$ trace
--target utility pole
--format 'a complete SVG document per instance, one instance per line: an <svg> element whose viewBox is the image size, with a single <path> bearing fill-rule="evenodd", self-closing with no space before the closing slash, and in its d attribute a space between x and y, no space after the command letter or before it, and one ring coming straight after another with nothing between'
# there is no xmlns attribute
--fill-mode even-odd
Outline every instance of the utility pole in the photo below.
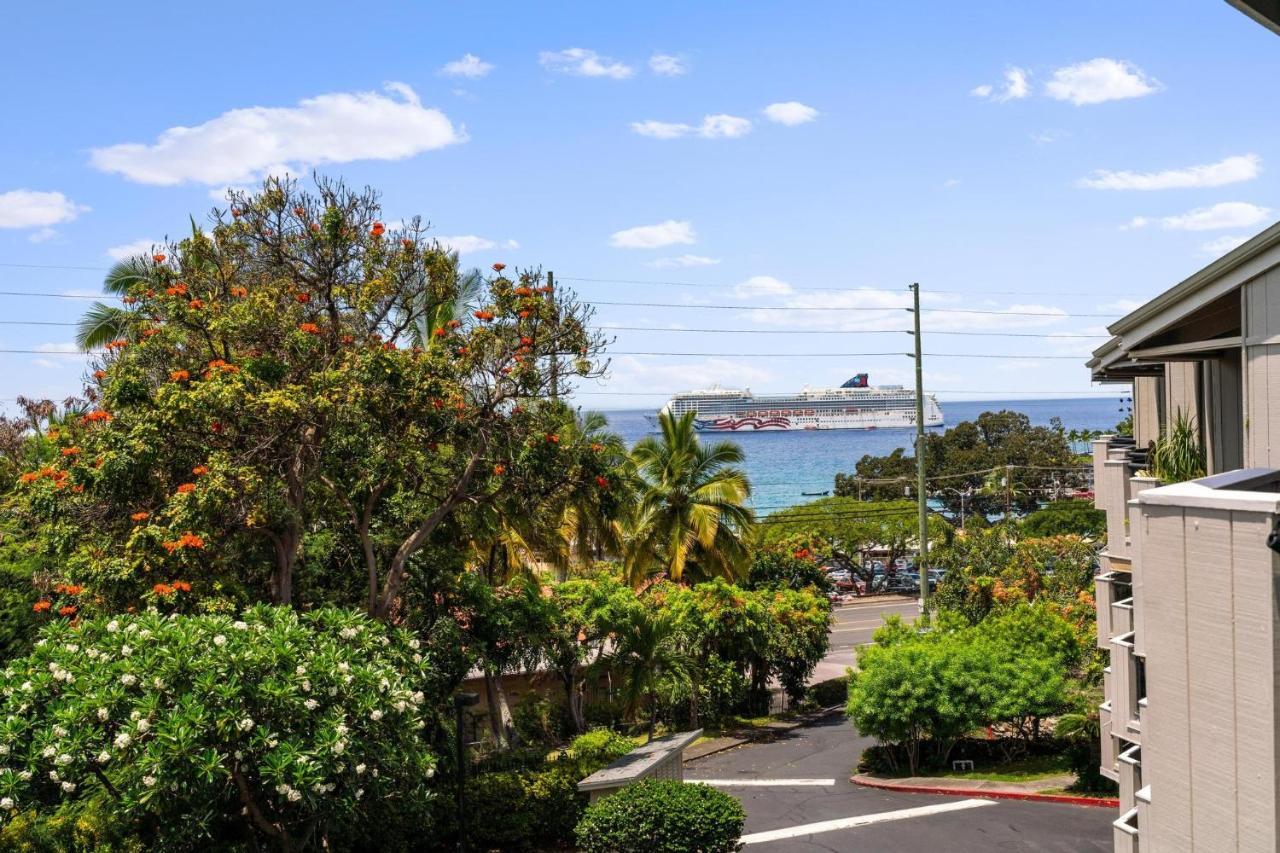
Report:
<svg viewBox="0 0 1280 853"><path fill-rule="evenodd" d="M1004 520L1008 521L1011 511L1013 483L1012 478L1012 465L1006 464L1005 483L1005 516Z"/></svg>
<svg viewBox="0 0 1280 853"><path fill-rule="evenodd" d="M547 297L553 308L553 319L556 329L556 334L553 338L553 342L558 339L558 309L556 309L556 298L554 288L554 272L548 270L547 277ZM558 398L558 358L555 352L558 343L554 343L551 356L550 394L553 400Z"/></svg>
<svg viewBox="0 0 1280 853"><path fill-rule="evenodd" d="M919 556L917 562L917 573L920 580L920 611L923 616L927 611L929 593L927 524L928 516L926 481L924 397L923 382L920 298L919 283L913 283L910 287L913 297L915 381L916 389L916 447L917 469L917 499L919 519Z"/></svg>

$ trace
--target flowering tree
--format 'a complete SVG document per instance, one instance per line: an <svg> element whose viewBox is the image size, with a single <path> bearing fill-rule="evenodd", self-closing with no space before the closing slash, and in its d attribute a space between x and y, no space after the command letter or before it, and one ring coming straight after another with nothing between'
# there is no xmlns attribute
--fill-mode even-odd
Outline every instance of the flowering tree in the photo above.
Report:
<svg viewBox="0 0 1280 853"><path fill-rule="evenodd" d="M260 194L233 193L226 211L215 211L211 229L166 246L141 263L124 289L122 314L112 319L121 335L107 344L86 394L94 408L50 433L59 450L54 462L24 474L19 509L37 530L48 561L108 608L171 595L156 583L191 582L200 598L238 596L291 603L300 568L307 568L306 539L317 530L336 531L354 544L369 614L390 618L401 603L409 563L444 525L502 497L531 503L608 480L607 460L588 441L559 435L565 407L548 396L571 376L598 376L603 339L587 329L591 311L532 272L509 276L499 263L469 317L444 310L475 290L474 278L459 275L456 258L428 239L418 219L396 230L381 223L377 195L319 179L317 193L302 192L293 182L269 180Z"/></svg>
<svg viewBox="0 0 1280 853"><path fill-rule="evenodd" d="M141 834L159 848L194 848L211 839L241 835L283 850L327 845L326 839L348 826L378 819L379 810L421 801L436 764L427 742L420 674L430 665L411 636L349 612L322 609L301 616L289 609L258 606L236 621L223 616L163 617L155 613L51 624L30 656L12 661L0 676L0 823L26 808L48 809L63 801L108 795L118 817L135 821Z"/></svg>

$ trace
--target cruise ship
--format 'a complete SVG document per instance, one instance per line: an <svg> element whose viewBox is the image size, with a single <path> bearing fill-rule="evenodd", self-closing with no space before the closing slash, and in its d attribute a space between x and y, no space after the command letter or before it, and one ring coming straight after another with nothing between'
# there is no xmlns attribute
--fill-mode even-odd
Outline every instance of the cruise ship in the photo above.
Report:
<svg viewBox="0 0 1280 853"><path fill-rule="evenodd" d="M797 393L756 396L749 390L712 389L677 393L659 412L680 416L694 411L696 428L701 431L721 431L866 429L914 427L916 422L915 393L897 385L870 387L867 373L859 373L836 389L812 389L807 387ZM934 394L926 394L924 402L925 427L943 425L943 414Z"/></svg>

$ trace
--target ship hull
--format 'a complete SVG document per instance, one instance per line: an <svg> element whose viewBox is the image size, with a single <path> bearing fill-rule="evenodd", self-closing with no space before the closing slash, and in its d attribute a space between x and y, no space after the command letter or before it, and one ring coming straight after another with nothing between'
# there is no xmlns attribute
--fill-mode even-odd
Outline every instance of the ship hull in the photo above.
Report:
<svg viewBox="0 0 1280 853"><path fill-rule="evenodd" d="M725 415L712 417L697 417L694 421L695 430L702 432L759 432L849 430L870 430L884 428L915 428L915 415L913 411L899 414L879 412L875 414L785 417L765 417ZM925 427L935 427L944 425L944 419L939 415L925 420ZM656 424L658 416L646 416L650 423Z"/></svg>

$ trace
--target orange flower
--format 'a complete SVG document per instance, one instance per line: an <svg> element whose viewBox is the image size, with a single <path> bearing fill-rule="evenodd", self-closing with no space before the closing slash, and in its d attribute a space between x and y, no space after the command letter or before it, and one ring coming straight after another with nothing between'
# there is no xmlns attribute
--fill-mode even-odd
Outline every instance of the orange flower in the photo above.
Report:
<svg viewBox="0 0 1280 853"><path fill-rule="evenodd" d="M347 334L340 337L340 342L344 345L351 345L354 341L354 336Z"/></svg>
<svg viewBox="0 0 1280 853"><path fill-rule="evenodd" d="M178 282L166 289L166 294L170 296L175 296L186 295L188 291L186 286L183 282Z"/></svg>
<svg viewBox="0 0 1280 853"><path fill-rule="evenodd" d="M442 338L447 336L448 332L445 328L441 327L434 330L433 334L434 336Z"/></svg>
<svg viewBox="0 0 1280 853"><path fill-rule="evenodd" d="M530 317L530 312L527 310L523 310L519 312L519 317L523 319Z"/></svg>
<svg viewBox="0 0 1280 853"><path fill-rule="evenodd" d="M59 614L64 617L68 617L74 615L77 611L77 607L72 605L68 605L60 608L59 610Z"/></svg>
<svg viewBox="0 0 1280 853"><path fill-rule="evenodd" d="M146 298L154 298L156 293L154 289L148 288L145 292Z"/></svg>
<svg viewBox="0 0 1280 853"><path fill-rule="evenodd" d="M170 371L169 377L171 381L178 382L188 381L190 377L189 371L182 369Z"/></svg>
<svg viewBox="0 0 1280 853"><path fill-rule="evenodd" d="M462 356L468 354L468 348L464 346L459 348L455 351L457 356Z"/></svg>
<svg viewBox="0 0 1280 853"><path fill-rule="evenodd" d="M204 540L200 537L189 532L182 535L179 540L182 546L197 549L202 549L206 546Z"/></svg>
<svg viewBox="0 0 1280 853"><path fill-rule="evenodd" d="M33 604L32 609L36 612L45 612L51 609L52 603L47 600L39 600Z"/></svg>
<svg viewBox="0 0 1280 853"><path fill-rule="evenodd" d="M54 588L55 593L70 595L78 595L83 591L83 587L79 585L61 584L57 584Z"/></svg>
<svg viewBox="0 0 1280 853"><path fill-rule="evenodd" d="M177 591L184 592L190 592L192 588L190 583L185 581L177 580L172 583L172 587Z"/></svg>
<svg viewBox="0 0 1280 853"><path fill-rule="evenodd" d="M248 292L247 288L240 286L234 286L229 289L229 292L232 297L238 297L238 298L247 296Z"/></svg>
<svg viewBox="0 0 1280 853"><path fill-rule="evenodd" d="M321 230L319 223L312 222L310 226L310 231L317 233Z"/></svg>
<svg viewBox="0 0 1280 853"><path fill-rule="evenodd" d="M128 346L128 341L121 339L117 339L106 344L105 347L108 351L111 351L124 348Z"/></svg>
<svg viewBox="0 0 1280 853"><path fill-rule="evenodd" d="M141 522L147 520L150 516L149 512L143 511L133 513L130 517L133 522Z"/></svg>
<svg viewBox="0 0 1280 853"><path fill-rule="evenodd" d="M194 483L182 483L177 488L177 493L182 494L192 493L196 487Z"/></svg>
<svg viewBox="0 0 1280 853"><path fill-rule="evenodd" d="M46 433L46 437L52 440L57 440L60 435L60 431L56 429L49 429Z"/></svg>
<svg viewBox="0 0 1280 853"><path fill-rule="evenodd" d="M385 226L379 221L375 221L371 227L371 234L376 237L385 233Z"/></svg>
<svg viewBox="0 0 1280 853"><path fill-rule="evenodd" d="M506 264L498 262L500 263L495 263L491 266L495 271L500 273L505 268Z"/></svg>
<svg viewBox="0 0 1280 853"><path fill-rule="evenodd" d="M158 264L163 263L166 259L166 255L161 253L157 253L153 255L153 261Z"/></svg>
<svg viewBox="0 0 1280 853"><path fill-rule="evenodd" d="M27 472L20 475L19 480L22 483L31 483L38 479L40 475L36 472Z"/></svg>
<svg viewBox="0 0 1280 853"><path fill-rule="evenodd" d="M122 302L126 305L133 305L138 301L136 297L132 296L126 296L122 298Z"/></svg>
<svg viewBox="0 0 1280 853"><path fill-rule="evenodd" d="M553 292L553 287L549 285L545 285L538 288L539 291L549 294Z"/></svg>
<svg viewBox="0 0 1280 853"><path fill-rule="evenodd" d="M237 208L232 207L230 212L233 218L239 218L243 213Z"/></svg>
<svg viewBox="0 0 1280 853"><path fill-rule="evenodd" d="M106 372L100 369L95 371L93 375L95 379L100 381L106 377Z"/></svg>
<svg viewBox="0 0 1280 853"><path fill-rule="evenodd" d="M599 453L604 449L603 445L598 443L593 443L590 449L594 452Z"/></svg>
<svg viewBox="0 0 1280 853"><path fill-rule="evenodd" d="M111 414L103 410L95 410L85 414L82 419L88 422L109 422L114 418Z"/></svg>
<svg viewBox="0 0 1280 853"><path fill-rule="evenodd" d="M487 322L493 320L495 315L490 311L481 309L473 312L473 316L479 319L483 322Z"/></svg>
<svg viewBox="0 0 1280 853"><path fill-rule="evenodd" d="M166 597L173 594L174 590L173 586L163 583L158 583L153 586L153 593L160 597Z"/></svg>
<svg viewBox="0 0 1280 853"><path fill-rule="evenodd" d="M321 335L321 329L317 324L309 322L306 322L299 324L299 330L305 333L316 336Z"/></svg>
<svg viewBox="0 0 1280 853"><path fill-rule="evenodd" d="M196 476L202 476L208 474L210 469L205 465L201 464L196 466L192 469L192 474Z"/></svg>
<svg viewBox="0 0 1280 853"><path fill-rule="evenodd" d="M389 341L384 343L382 347L383 351L392 351L396 349L395 342Z"/></svg>
<svg viewBox="0 0 1280 853"><path fill-rule="evenodd" d="M457 329L462 325L460 320L454 319L448 321L447 326L451 329Z"/></svg>
<svg viewBox="0 0 1280 853"><path fill-rule="evenodd" d="M144 338L149 338L160 333L160 330L155 328L146 328L141 333Z"/></svg>
<svg viewBox="0 0 1280 853"><path fill-rule="evenodd" d="M63 448L61 451L61 455L65 457L75 456L81 452L80 448L77 446Z"/></svg>
<svg viewBox="0 0 1280 853"><path fill-rule="evenodd" d="M607 478L603 476L597 476L595 479L596 483L599 487L603 489L607 489L609 485L609 482Z"/></svg>
<svg viewBox="0 0 1280 853"><path fill-rule="evenodd" d="M77 484L72 486L73 493L80 494L86 490L83 484Z"/></svg>
<svg viewBox="0 0 1280 853"><path fill-rule="evenodd" d="M307 304L310 300L310 294L304 292L295 294L295 299L298 303L303 304Z"/></svg>
<svg viewBox="0 0 1280 853"><path fill-rule="evenodd" d="M203 308L205 303L199 299L194 299L189 302L189 308L193 310L198 310Z"/></svg>
<svg viewBox="0 0 1280 853"><path fill-rule="evenodd" d="M208 362L209 373L216 370L226 373L236 373L240 371L237 366L229 364L223 360L219 359Z"/></svg>
<svg viewBox="0 0 1280 853"><path fill-rule="evenodd" d="M296 215L301 217L306 214L305 208L301 206L296 206L293 210Z"/></svg>
<svg viewBox="0 0 1280 853"><path fill-rule="evenodd" d="M502 476L505 472L505 468L502 464L497 464L493 466L493 472L495 476Z"/></svg>

